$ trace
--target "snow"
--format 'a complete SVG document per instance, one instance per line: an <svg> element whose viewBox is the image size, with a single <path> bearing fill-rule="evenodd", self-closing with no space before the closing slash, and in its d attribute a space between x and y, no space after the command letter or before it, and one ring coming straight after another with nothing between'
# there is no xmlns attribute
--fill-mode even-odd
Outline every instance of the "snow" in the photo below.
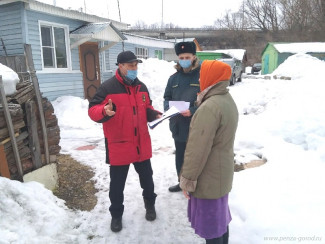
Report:
<svg viewBox="0 0 325 244"><path fill-rule="evenodd" d="M229 88L236 102L240 114L239 125L235 142L236 161L244 163L260 157L267 159L267 164L235 173L233 188L229 196L229 202L233 220L230 224L230 243L241 244L280 243L325 243L325 176L325 109L323 108L325 83L321 73L325 68L325 62L311 57L305 54L296 54L287 59L272 75L292 77L292 80L273 79L267 80L260 76L246 79ZM123 217L123 230L118 233L111 232L109 227L111 218L109 212L109 167L105 163L105 150L101 125L93 122L87 116L88 101L75 97L59 97L53 104L61 130L61 153L70 155L81 163L92 167L95 173L94 179L96 183L98 202L95 208L90 212L68 210L63 202L37 182L21 183L0 177L0 243L157 243L205 243L191 228L186 216L187 201L181 193L170 193L167 188L176 183L176 172L174 164L174 146L167 122L163 122L150 132L153 146L152 164L154 172L155 190L158 195L156 204L157 218L154 222L147 222L144 217L145 212L138 177L131 165L125 188L125 211ZM175 72L172 62L160 61L156 59L149 59L139 66L139 78L147 84L154 105L157 109L162 110L163 93L168 77ZM97 146L92 150L80 151L75 148L87 145Z"/></svg>
<svg viewBox="0 0 325 244"><path fill-rule="evenodd" d="M306 42L304 43L275 43L274 46L280 53L288 52L289 53L324 53L325 51L325 42Z"/></svg>
<svg viewBox="0 0 325 244"><path fill-rule="evenodd" d="M224 50L214 50L214 52L227 54L228 55L238 60L243 60L244 56L246 52L246 50L244 49L226 49Z"/></svg>
<svg viewBox="0 0 325 244"><path fill-rule="evenodd" d="M16 85L19 81L19 78L17 74L13 70L6 66L0 63L0 76L2 76L3 85L4 87L4 91L6 95L11 95L15 93L16 91Z"/></svg>
<svg viewBox="0 0 325 244"><path fill-rule="evenodd" d="M246 52L246 50L244 49L222 49L218 50L200 51L202 53L206 52L207 53L223 53L228 55L238 60L243 60L244 56Z"/></svg>

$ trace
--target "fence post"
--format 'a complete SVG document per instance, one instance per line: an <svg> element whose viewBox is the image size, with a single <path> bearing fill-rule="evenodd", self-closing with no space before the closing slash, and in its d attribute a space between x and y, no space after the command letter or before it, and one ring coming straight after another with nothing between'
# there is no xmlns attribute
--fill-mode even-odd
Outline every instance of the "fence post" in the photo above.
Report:
<svg viewBox="0 0 325 244"><path fill-rule="evenodd" d="M43 137L43 143L45 154L45 161L47 165L48 163L49 165L50 161L47 132L46 127L43 108L41 95L38 80L34 66L34 63L32 57L32 52L30 44L25 44L24 49L25 47L25 53L27 60L27 65L29 69L31 77L35 92L37 104L38 106L41 124L42 131Z"/></svg>

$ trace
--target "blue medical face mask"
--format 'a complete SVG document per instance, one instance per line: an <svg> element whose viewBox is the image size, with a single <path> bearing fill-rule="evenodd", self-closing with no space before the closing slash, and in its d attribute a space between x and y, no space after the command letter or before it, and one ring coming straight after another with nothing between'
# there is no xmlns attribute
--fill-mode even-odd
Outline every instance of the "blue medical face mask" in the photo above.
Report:
<svg viewBox="0 0 325 244"><path fill-rule="evenodd" d="M182 68L189 68L190 67L192 63L191 60L179 60L179 63Z"/></svg>
<svg viewBox="0 0 325 244"><path fill-rule="evenodd" d="M127 78L133 81L137 78L137 70L128 70L126 76Z"/></svg>

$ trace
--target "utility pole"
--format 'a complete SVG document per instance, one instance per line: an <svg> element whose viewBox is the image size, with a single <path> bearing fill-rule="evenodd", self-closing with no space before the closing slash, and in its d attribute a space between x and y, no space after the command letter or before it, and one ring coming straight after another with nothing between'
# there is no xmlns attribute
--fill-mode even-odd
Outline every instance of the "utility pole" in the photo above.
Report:
<svg viewBox="0 0 325 244"><path fill-rule="evenodd" d="M121 19L121 14L120 9L119 0L117 0L118 7L119 15L120 22L122 22ZM122 51L125 51L124 40L122 40Z"/></svg>
<svg viewBox="0 0 325 244"><path fill-rule="evenodd" d="M162 15L161 24L161 28L163 28L163 0L162 1Z"/></svg>
<svg viewBox="0 0 325 244"><path fill-rule="evenodd" d="M118 7L119 15L119 19L121 23L121 16L120 9L119 0L117 0Z"/></svg>

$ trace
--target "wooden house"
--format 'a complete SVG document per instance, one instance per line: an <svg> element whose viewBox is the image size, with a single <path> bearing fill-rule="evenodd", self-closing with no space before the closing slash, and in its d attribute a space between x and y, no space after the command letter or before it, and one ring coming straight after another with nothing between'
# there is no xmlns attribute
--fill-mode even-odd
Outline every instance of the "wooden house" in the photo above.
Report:
<svg viewBox="0 0 325 244"><path fill-rule="evenodd" d="M132 51L140 58L151 58L155 57L164 59L166 50L173 49L174 44L170 41L131 35L121 32L129 28L127 24L105 18L76 11L64 9L32 0L0 0L0 57L19 55L24 55L24 44L31 45L33 61L42 94L51 101L61 96L70 95L85 98L91 98L101 83L115 74L116 66L116 58L119 52L126 50Z"/></svg>
<svg viewBox="0 0 325 244"><path fill-rule="evenodd" d="M299 53L305 53L318 58L325 61L325 42L314 42L292 43L274 43L272 42L267 44L262 53L262 74L270 74L282 63L290 56Z"/></svg>

